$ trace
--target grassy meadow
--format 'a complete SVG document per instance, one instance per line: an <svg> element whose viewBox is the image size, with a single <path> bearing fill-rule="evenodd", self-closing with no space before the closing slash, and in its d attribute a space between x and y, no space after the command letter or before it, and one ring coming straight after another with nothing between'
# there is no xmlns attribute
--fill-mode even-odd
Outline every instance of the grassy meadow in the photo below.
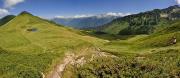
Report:
<svg viewBox="0 0 180 78"><path fill-rule="evenodd" d="M116 39L113 39L114 36L108 36L106 35L105 37L94 35L95 36L106 39L109 39L109 42L103 44L103 45L99 46L102 53L103 52L109 53L113 56L117 56L115 57L100 56L93 59L93 61L88 60L87 63L82 66L75 66L71 65L66 68L67 72L64 73L64 77L67 78L179 78L180 76L180 65L179 67L180 59L180 42L179 44L180 38L180 33L179 31L180 23L176 21L176 23L162 29L158 30L154 33L150 35L132 35L128 37L126 36L120 36ZM177 41L177 43L172 45L168 42L174 37L176 37ZM69 71L69 70L74 70L70 72ZM112 38L107 38L107 37L111 37ZM74 75L69 75L69 74L73 74Z"/></svg>
<svg viewBox="0 0 180 78"><path fill-rule="evenodd" d="M67 78L176 78L180 77L180 33L179 29L180 25L179 20L169 26L161 29L157 29L154 33L146 35L114 35L104 34L102 35L94 34L93 35L94 31L81 31L55 24L46 20L40 18L27 13L22 13L4 25L0 27L0 78L42 78L42 74L46 75L53 70L56 65L64 59L66 53L73 53L80 56L85 58L86 62L85 64L78 66L72 64L68 64L63 73L62 77ZM102 53L103 52L109 54L107 57L106 54L102 54L90 60L94 52ZM176 37L177 43L173 45L169 45L169 41L172 37ZM116 31L113 32L116 33Z"/></svg>
<svg viewBox="0 0 180 78"><path fill-rule="evenodd" d="M1 49L0 56L0 78L38 78L42 77L42 73L46 74L53 69L56 64L63 58L65 53L70 52L74 53L77 50L84 47L91 47L97 45L104 42L102 39L94 38L95 37L86 36L82 34L80 34L81 32L73 30L72 29L61 26L60 27L54 24L47 21L41 19L30 14L24 14L22 13L6 24L0 28L0 45ZM36 31L28 31L28 29L36 29Z"/></svg>

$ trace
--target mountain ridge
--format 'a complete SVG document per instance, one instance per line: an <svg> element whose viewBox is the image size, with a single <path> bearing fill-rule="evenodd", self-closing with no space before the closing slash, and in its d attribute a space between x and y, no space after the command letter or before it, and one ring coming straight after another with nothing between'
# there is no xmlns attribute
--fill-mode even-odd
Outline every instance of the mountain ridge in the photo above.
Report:
<svg viewBox="0 0 180 78"><path fill-rule="evenodd" d="M100 26L110 22L114 19L116 19L116 18L128 15L130 14L113 13L108 13L104 14L100 14L86 17L82 17L78 18L71 17L63 18L65 17L61 18L55 18L51 20L59 24L64 24L62 25L68 26L79 29L85 29L87 28Z"/></svg>
<svg viewBox="0 0 180 78"><path fill-rule="evenodd" d="M172 20L172 21L180 18L180 9L179 11L180 7L178 5L174 5L164 9L155 9L151 11L143 12L136 14L131 15L120 18L115 19L111 22L102 26L95 28L91 28L94 29L111 34L120 34L122 35L125 34L123 35L127 34L125 35L132 34L148 34L154 32L154 29L159 26L163 25L168 22Z"/></svg>
<svg viewBox="0 0 180 78"><path fill-rule="evenodd" d="M2 26L10 21L15 18L15 15L8 15L0 19L0 26Z"/></svg>

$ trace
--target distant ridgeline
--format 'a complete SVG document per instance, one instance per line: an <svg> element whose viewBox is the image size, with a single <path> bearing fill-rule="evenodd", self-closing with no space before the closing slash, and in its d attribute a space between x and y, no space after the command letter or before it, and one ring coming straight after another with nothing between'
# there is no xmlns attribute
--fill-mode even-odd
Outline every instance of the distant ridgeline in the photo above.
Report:
<svg viewBox="0 0 180 78"><path fill-rule="evenodd" d="M8 15L0 19L0 26L1 26L7 23L14 18L16 17L13 15Z"/></svg>
<svg viewBox="0 0 180 78"><path fill-rule="evenodd" d="M179 20L180 16L180 7L177 5L164 9L157 9L150 11L145 12L137 14L131 15L116 19L109 23L102 26L96 28L92 28L93 30L96 29L95 30L111 34L129 35L142 34L149 34L153 32L158 31L158 30L166 27L172 23L173 21L178 20Z"/></svg>
<svg viewBox="0 0 180 78"><path fill-rule="evenodd" d="M87 17L77 18L55 18L51 20L55 22L56 22L56 23L71 27L79 29L87 29L87 28L100 26L106 24L119 17L121 16L117 16L105 15L106 14L102 15L104 14L100 15Z"/></svg>

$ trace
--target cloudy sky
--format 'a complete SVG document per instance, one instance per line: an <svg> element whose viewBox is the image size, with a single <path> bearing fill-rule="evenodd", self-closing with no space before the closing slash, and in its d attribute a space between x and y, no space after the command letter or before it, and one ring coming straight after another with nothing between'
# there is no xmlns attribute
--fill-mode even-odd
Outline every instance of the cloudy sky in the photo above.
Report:
<svg viewBox="0 0 180 78"><path fill-rule="evenodd" d="M28 11L35 15L40 16L46 18L51 18L56 16L63 17L68 17L72 16L77 17L79 16L80 17L88 15L100 14L104 13L113 14L119 14L124 15L130 13L136 13L151 10L157 8L162 9L160 8L165 8L172 5L179 4L180 4L180 0L0 0L0 17L4 16L8 14L13 14L17 15L19 13L23 11Z"/></svg>

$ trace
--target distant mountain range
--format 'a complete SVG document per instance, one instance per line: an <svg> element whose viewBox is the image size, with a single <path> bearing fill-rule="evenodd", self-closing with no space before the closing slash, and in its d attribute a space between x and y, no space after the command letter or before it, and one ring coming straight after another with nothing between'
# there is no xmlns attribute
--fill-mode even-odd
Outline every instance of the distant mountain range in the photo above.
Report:
<svg viewBox="0 0 180 78"><path fill-rule="evenodd" d="M108 13L104 14L101 14L92 16L82 17L68 17L70 18L58 17L54 18L51 20L59 24L61 24L67 26L74 27L72 28L84 29L92 27L95 27L103 25L108 23L117 18L121 17L125 15L129 15L128 14L116 13Z"/></svg>
<svg viewBox="0 0 180 78"><path fill-rule="evenodd" d="M129 14L124 15L119 13L109 13L96 15L92 16L76 17L70 17L68 18L64 17L60 17L54 18L50 21L48 22L55 22L62 25L68 26L79 29L86 29L99 31L104 33L115 34L126 35L145 34L149 34L160 30L166 27L171 24L174 20L179 20L180 18L180 9L179 5L175 5L164 9L155 9L151 11L143 12L137 14L127 15ZM14 15L8 15L1 19L0 20L0 26L4 25L5 24L15 17Z"/></svg>
<svg viewBox="0 0 180 78"><path fill-rule="evenodd" d="M115 19L111 22L107 24L98 27L92 28L90 29L95 30L111 34L129 35L138 34L149 34L153 32L155 32L166 27L172 23L172 21L180 19L180 9L179 5L174 5L176 6L171 6L167 8L163 9L154 9L154 10L131 15L120 18Z"/></svg>

